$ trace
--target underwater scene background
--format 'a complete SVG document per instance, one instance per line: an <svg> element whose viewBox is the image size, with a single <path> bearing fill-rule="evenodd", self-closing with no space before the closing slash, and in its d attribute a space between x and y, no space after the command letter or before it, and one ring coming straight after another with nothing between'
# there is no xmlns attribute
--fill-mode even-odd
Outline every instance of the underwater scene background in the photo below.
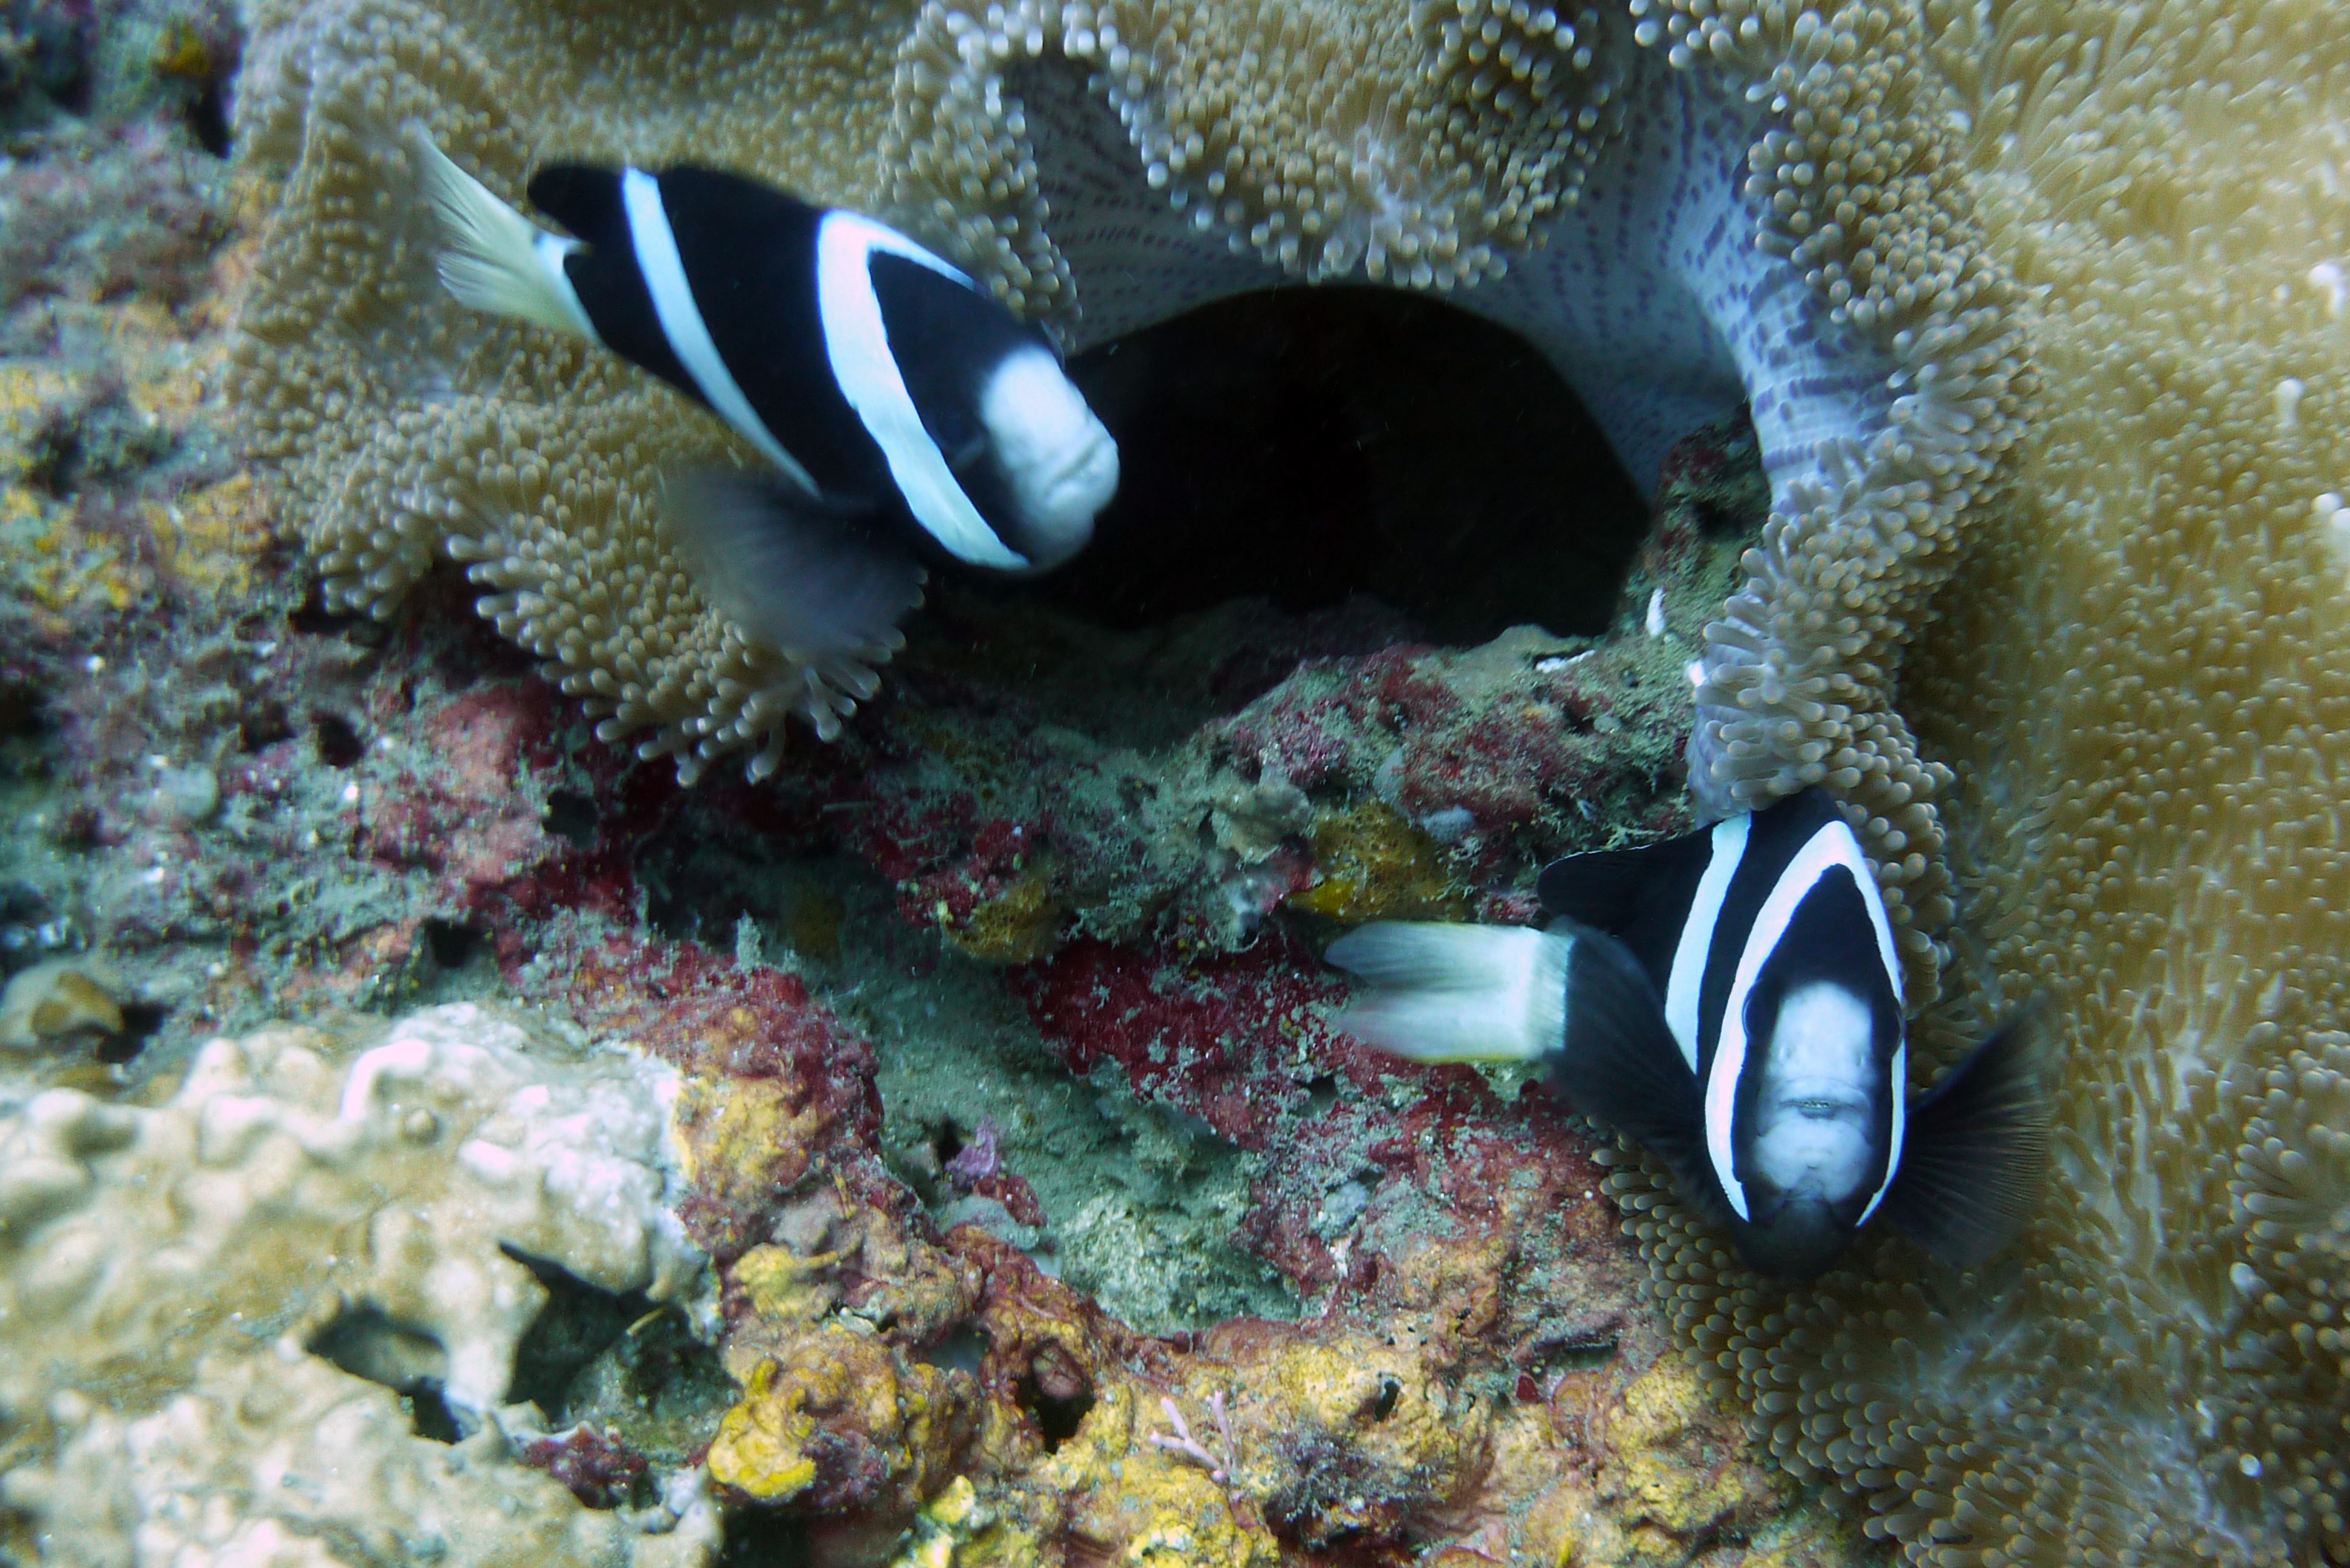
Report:
<svg viewBox="0 0 2350 1568"><path fill-rule="evenodd" d="M2350 33L2318 2L1262 0L729 5L712 0L0 0L0 1561L86 1564L1821 1564L2324 1563L2350 1561L2350 1063L2342 804L2350 585ZM660 475L752 452L707 411L592 344L464 311L440 287L408 136L419 125L503 200L552 160L723 166L899 226L1045 331L1120 445L1121 487L1076 563L1032 584L931 577L899 649L849 665L803 660L729 622L670 548ZM1656 841L1814 784L1835 796L1873 863L1906 966L1915 1092L2021 1002L2046 1008L2054 1168L2021 1240L1961 1272L1877 1224L1817 1281L1758 1278L1648 1156L1573 1113L1529 1068L1413 1064L1340 1033L1328 943L1373 919L1531 924L1545 861Z"/></svg>

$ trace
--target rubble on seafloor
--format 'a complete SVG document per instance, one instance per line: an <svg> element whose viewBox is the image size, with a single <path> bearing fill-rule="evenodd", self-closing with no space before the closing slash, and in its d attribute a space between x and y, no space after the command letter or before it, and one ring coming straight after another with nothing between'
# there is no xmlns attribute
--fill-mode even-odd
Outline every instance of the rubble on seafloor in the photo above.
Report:
<svg viewBox="0 0 2350 1568"><path fill-rule="evenodd" d="M1683 445L1645 539L1590 551L1599 580L1549 600L1433 521L1478 566L1449 578L1413 522L1508 510L1506 471L1447 501L1443 464L1494 462L1504 441L1417 426L1355 366L1283 390L1339 432L1283 425L1284 506L1330 511L1313 549L1256 562L1246 542L1282 521L1239 462L1184 490L1147 478L1221 428L1163 387L1377 347L1407 382L1452 350L1449 312L1412 300L1264 305L1078 367L1124 421L1149 512L1044 596L938 589L877 699L832 748L798 735L776 781L713 774L695 790L611 747L484 624L452 569L384 626L322 613L282 522L234 457L218 386L249 201L208 147L203 90L171 76L235 54L219 21L117 9L99 71L166 78L16 112L0 260L0 1558L114 1563L163 1549L301 1562L506 1561L1107 1564L1849 1563L1866 1554L1854 1532L1772 1469L1669 1336L1599 1182L1611 1146L1517 1075L1400 1064L1333 1033L1322 944L1375 916L1525 921L1542 860L1680 829L1689 663L1766 501L1749 434L1723 427ZM165 1329L193 1277L213 1305ZM1541 525L1572 532L1575 509L1543 496ZM1324 568L1361 595L1304 592ZM1187 504L1224 531L1181 535Z"/></svg>

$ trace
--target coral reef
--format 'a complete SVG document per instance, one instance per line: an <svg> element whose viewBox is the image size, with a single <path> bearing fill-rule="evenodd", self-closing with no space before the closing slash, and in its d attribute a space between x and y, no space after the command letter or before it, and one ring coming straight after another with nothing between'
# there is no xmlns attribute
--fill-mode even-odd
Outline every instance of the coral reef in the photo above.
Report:
<svg viewBox="0 0 2350 1568"><path fill-rule="evenodd" d="M112 1046L75 1034L0 1061L112 1106L173 1105L204 1035L295 1012L345 1037L345 1012L474 998L565 1022L527 1048L543 1076L587 1039L632 1041L677 1071L675 1214L714 1269L720 1314L700 1325L524 1253L508 1397L470 1437L438 1414L429 1352L361 1315L286 1361L266 1332L164 1381L145 1407L49 1405L10 1493L29 1556L100 1498L149 1498L176 1531L200 1497L257 1495L290 1432L358 1454L352 1487L231 1521L255 1542L322 1530L351 1497L390 1498L453 1544L492 1485L523 1500L480 1549L686 1551L715 1507L737 1557L835 1562L1476 1562L1517 1552L1589 1562L1852 1561L1853 1536L1755 1459L1642 1302L1642 1271L1600 1197L1588 1135L1513 1085L1388 1064L1328 1035L1310 933L1352 909L1433 905L1523 917L1526 873L1555 848L1668 828L1700 628L1729 587L1765 494L1751 434L1726 425L1682 452L1666 510L1604 638L1516 630L1464 649L1426 642L1409 616L1362 603L1289 613L1245 604L1116 632L1064 609L951 592L899 664L905 680L833 748L760 786L728 778L681 792L667 763L616 756L438 580L390 627L326 613L271 537L268 515L192 540L179 569L30 609L5 673L20 705L5 870L12 973L105 972L126 1019ZM130 365L155 346L199 363L218 338L124 300L81 303ZM178 441L124 482L163 486L217 406L191 398ZM1223 1480L1149 1439L1174 1432L1165 1401L1229 1459ZM1051 919L989 921L986 910L1025 883ZM61 382L35 409L69 430L85 418ZM710 1502L663 1480L708 1467ZM49 550L11 561L16 582L53 568Z"/></svg>
<svg viewBox="0 0 2350 1568"><path fill-rule="evenodd" d="M1589 637L1482 625L1469 649L1433 645L1409 615L1362 602L1285 613L1249 603L1107 631L1079 596L1058 608L951 591L906 652L894 691L842 739L761 786L713 777L694 792L599 743L443 579L427 579L392 626L328 613L252 501L234 525L192 530L167 573L145 534L104 535L79 504L51 512L54 544L11 557L7 836L0 838L0 961L32 993L66 971L101 976L125 1019L120 1034L73 1033L0 1063L115 1105L170 1104L204 1037L295 1012L346 1033L345 1010L490 1000L650 1051L677 1069L678 1220L715 1268L722 1314L701 1327L525 1259L544 1306L511 1352L510 1406L466 1437L372 1324L321 1343L407 1395L258 1338L133 1407L66 1406L15 1481L16 1526L81 1524L83 1498L141 1496L178 1521L200 1496L244 1494L290 1431L363 1453L354 1496L394 1498L452 1543L493 1483L527 1495L503 1542L684 1542L614 1527L696 1507L660 1478L710 1470L732 1553L844 1562L1295 1562L1577 1553L1584 1562L1851 1561L1854 1539L1739 1449L1737 1413L1709 1400L1652 1314L1579 1128L1465 1075L1402 1071L1328 1036L1310 933L1352 909L1427 904L1523 919L1526 874L1547 853L1677 826L1675 749L1690 714L1686 667L1767 499L1751 433L1726 424L1680 452L1659 527ZM178 317L125 297L26 296L103 341L132 388L168 366L172 439L102 481L187 504L176 463L212 450L217 318L206 292ZM1234 1451L1225 1481L1151 1443L1170 1401L1199 1433L1222 1398ZM103 411L60 376L30 385L26 429L88 430ZM338 1494L249 1523L253 1540L325 1527ZM93 591L31 590L81 564ZM250 247L206 263L234 279Z"/></svg>
<svg viewBox="0 0 2350 1568"><path fill-rule="evenodd" d="M99 968L86 961L58 959L39 962L12 977L0 993L0 1047L24 1052L57 1048L87 1037L102 1045L120 1043L126 1033L126 1020L118 994L120 988Z"/></svg>
<svg viewBox="0 0 2350 1568"><path fill-rule="evenodd" d="M1890 703L1908 631L1992 490L2029 388L2006 276L1984 250L1919 57L1927 32L1904 5L1853 0L1826 18L1777 5L1524 8L1477 1L1453 17L1378 5L1332 6L1295 26L1281 7L1084 4L788 11L730 27L686 8L651 20L600 11L354 1L264 11L240 105L246 145L280 190L237 359L256 444L299 507L335 604L385 615L440 556L472 563L487 614L619 738L696 776L716 756L750 748L754 775L775 771L791 712L829 737L879 681L862 663L812 670L746 640L692 589L655 517L658 471L731 451L715 426L608 359L454 307L430 278L406 158L385 117L418 118L496 190L512 192L543 153L656 163L685 152L890 216L938 244L1074 348L1288 276L1440 287L1526 337L1581 393L1641 488L1689 428L1750 405L1773 483L1774 524L1745 563L1746 585L1709 629L1691 780L1713 811L1825 781L1846 800L1877 861L1919 996L1929 996L1949 903L1930 771ZM1015 877L979 940L1007 956L1037 946L1045 890Z"/></svg>
<svg viewBox="0 0 2350 1568"><path fill-rule="evenodd" d="M964 951L1004 962L1045 957L1065 935L1125 942L1166 936L1223 950L1245 943L1277 906L1348 920L1392 910L1466 911L1476 898L1508 898L1540 860L1630 831L1663 831L1678 821L1676 739L1689 717L1688 639L1633 633L1596 646L1520 627L1472 650L1394 644L1366 654L1308 659L1255 700L1167 746L1128 745L1052 721L1052 701L1011 692L975 701L971 658L941 639L909 650L889 720L843 743L844 778L825 804L848 815L846 840L897 886L909 918L934 922ZM1225 666L1248 660L1255 610L1222 611L1200 631ZM1712 571L1693 570L1665 602L1691 633L1721 572L1718 550ZM951 604L952 644L1001 649L1005 620Z"/></svg>
<svg viewBox="0 0 2350 1568"><path fill-rule="evenodd" d="M383 1551L460 1553L452 1561L702 1562L715 1543L716 1520L690 1485L635 1522L595 1513L515 1462L503 1413L524 1337L546 1298L522 1255L601 1291L689 1303L704 1263L670 1210L680 1178L669 1156L666 1070L627 1050L592 1053L461 1005L410 1017L373 1045L296 1029L213 1041L199 1051L175 1091L149 1108L63 1088L12 1096L0 1133L0 1313L11 1351L0 1392L7 1441L0 1499L21 1542L49 1542L63 1562L121 1562L130 1552L249 1553L339 1537L368 1544L316 1561L377 1561ZM413 1430L402 1405L432 1400L477 1438L451 1449Z"/></svg>
<svg viewBox="0 0 2350 1568"><path fill-rule="evenodd" d="M2341 1555L2340 1020L2333 609L2343 578L2340 196L2324 106L2350 82L2339 44L2304 7L1668 4L1581 9L1172 6L444 10L354 3L262 8L244 122L276 216L224 251L234 206L186 151L193 119L40 132L11 171L4 451L0 747L15 770L0 856L0 969L79 1003L83 1021L0 1064L154 1116L211 1024L478 994L642 1042L681 1070L681 1219L720 1282L712 1346L671 1314L596 1347L543 1432L491 1422L452 1450L415 1449L390 1396L307 1356L187 1368L161 1410L51 1405L21 1505L234 1490L245 1405L377 1430L386 1495L451 1457L524 1478L544 1519L660 1507L650 1478L709 1462L734 1550L849 1562L1849 1561L1867 1553L1804 1487L1829 1488L1916 1562L2302 1561ZM669 562L643 497L660 464L727 453L724 439L617 369L448 310L423 275L388 126L414 114L504 192L545 154L713 159L889 213L964 257L1073 348L1276 277L1422 285L1516 329L1584 392L1621 458L1663 478L1657 528L1604 628L1424 628L1421 607L1238 605L1239 587L1104 626L1084 585L1038 602L942 587L890 672L794 670L716 622ZM1400 911L1523 920L1538 860L1681 826L1675 746L1696 726L1695 784L1716 805L1818 778L1863 814L1925 996L1943 958L1950 995L1918 1026L1922 1071L2030 989L2056 1003L2064 1179L2012 1258L1953 1277L1888 1239L1798 1294L1742 1274L1648 1170L1505 1078L1397 1066L1330 1037L1312 952L1333 924ZM310 603L257 488L216 443L219 287L257 275L238 359L287 526L320 545L330 594ZM764 784L671 784L736 751L772 769L789 711L826 727L858 716ZM512 649L469 627L446 556L478 570ZM646 768L570 720L566 696L652 755ZM1754 430L1668 440L1749 397ZM1950 927L1944 826L1977 929ZM1235 499L1236 539L1280 520Z"/></svg>
<svg viewBox="0 0 2350 1568"><path fill-rule="evenodd" d="M50 131L77 120L110 128L160 117L178 120L212 154L225 151L224 95L240 60L243 36L236 7L224 0L13 0L0 11L0 130L12 135Z"/></svg>

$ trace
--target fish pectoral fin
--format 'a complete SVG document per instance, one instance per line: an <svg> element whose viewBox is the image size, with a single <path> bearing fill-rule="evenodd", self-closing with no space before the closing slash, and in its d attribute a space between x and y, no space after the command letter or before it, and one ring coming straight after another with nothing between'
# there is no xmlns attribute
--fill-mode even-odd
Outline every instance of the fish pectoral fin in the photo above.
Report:
<svg viewBox="0 0 2350 1568"><path fill-rule="evenodd" d="M1603 932L1567 921L1553 927L1554 936L1565 929L1572 943L1566 978L1564 1047L1555 1064L1554 1077L1579 1111L1637 1140L1665 1163L1685 1198L1727 1210L1705 1149L1700 1087L1667 1025L1662 1004L1646 971L1623 943Z"/></svg>
<svg viewBox="0 0 2350 1568"><path fill-rule="evenodd" d="M1369 984L1332 1019L1339 1029L1392 1054L1420 1062L1536 1061L1557 1053L1563 1035L1562 1011L1569 942L1532 929L1419 922L1370 922L1336 941L1326 952L1327 961Z"/></svg>
<svg viewBox="0 0 2350 1568"><path fill-rule="evenodd" d="M1909 1113L1899 1169L1884 1199L1884 1210L1901 1229L1928 1250L1956 1267L1971 1267L1995 1253L2012 1240L2034 1203L2049 1156L2048 1106L2043 1080L2046 1032L2044 1006L2028 1005L1956 1067Z"/></svg>
<svg viewBox="0 0 2350 1568"><path fill-rule="evenodd" d="M898 623L921 603L926 573L911 554L885 534L871 514L834 506L786 482L741 471L692 470L664 476L664 514L683 563L702 596L750 637L810 664L832 659L883 659L903 644Z"/></svg>

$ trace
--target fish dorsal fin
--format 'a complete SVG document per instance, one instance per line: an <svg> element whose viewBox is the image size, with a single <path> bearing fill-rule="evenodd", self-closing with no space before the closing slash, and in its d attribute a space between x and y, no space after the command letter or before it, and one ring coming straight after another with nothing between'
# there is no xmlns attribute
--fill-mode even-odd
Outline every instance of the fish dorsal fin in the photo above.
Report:
<svg viewBox="0 0 2350 1568"><path fill-rule="evenodd" d="M1721 1213L1725 1208L1705 1151L1700 1087L1666 1025L1661 1002L1646 970L1623 943L1603 932L1563 919L1551 933L1569 935L1564 1048L1554 1069L1554 1081L1579 1110L1639 1142L1666 1164L1683 1195Z"/></svg>
<svg viewBox="0 0 2350 1568"><path fill-rule="evenodd" d="M1714 830L1709 828L1650 845L1575 855L1550 863L1538 874L1537 897L1549 913L1621 938L1649 911L1669 908L1677 926L1712 854Z"/></svg>
<svg viewBox="0 0 2350 1568"><path fill-rule="evenodd" d="M1577 854L1555 861L1542 868L1535 887L1539 899L1547 912L1603 932L1620 933L1630 921L1642 882L1651 874L1651 846Z"/></svg>
<svg viewBox="0 0 2350 1568"><path fill-rule="evenodd" d="M2046 1033L2044 1006L2031 1004L1973 1052L1908 1113L1899 1167L1882 1205L1895 1223L1930 1251L1956 1267L1970 1267L1990 1257L2014 1237L2036 1198L2049 1153L2047 1097L2043 1079Z"/></svg>

